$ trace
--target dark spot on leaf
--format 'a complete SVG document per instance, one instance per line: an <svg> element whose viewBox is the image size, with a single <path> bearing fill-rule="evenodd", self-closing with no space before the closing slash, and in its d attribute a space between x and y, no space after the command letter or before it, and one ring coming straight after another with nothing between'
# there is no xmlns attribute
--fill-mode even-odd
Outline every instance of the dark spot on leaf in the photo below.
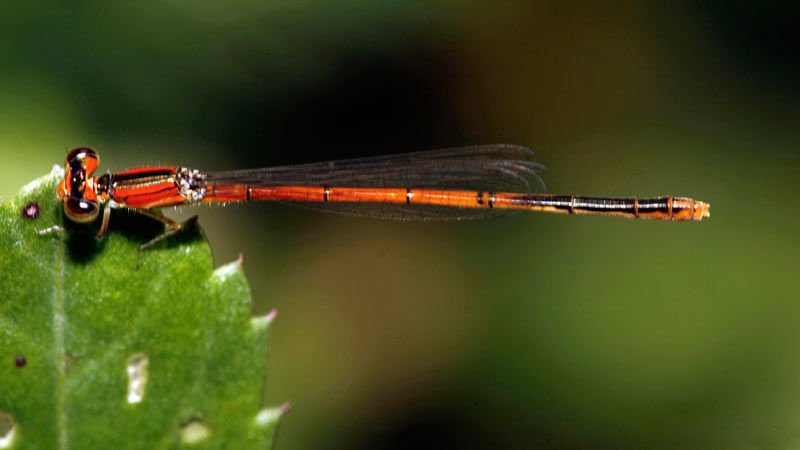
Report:
<svg viewBox="0 0 800 450"><path fill-rule="evenodd" d="M21 368L25 366L26 364L26 358L23 356L18 356L15 361L16 367Z"/></svg>
<svg viewBox="0 0 800 450"><path fill-rule="evenodd" d="M39 216L40 212L40 207L37 201L33 201L26 204L22 209L22 217L26 219L34 219Z"/></svg>

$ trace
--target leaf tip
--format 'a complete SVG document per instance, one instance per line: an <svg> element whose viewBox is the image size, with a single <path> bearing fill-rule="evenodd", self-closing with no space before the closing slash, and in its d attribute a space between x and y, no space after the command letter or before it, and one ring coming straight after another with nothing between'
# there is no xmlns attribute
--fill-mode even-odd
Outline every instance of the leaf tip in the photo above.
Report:
<svg viewBox="0 0 800 450"><path fill-rule="evenodd" d="M277 309L274 309L268 313L268 314L251 318L251 325L255 331L261 331L267 329L277 315Z"/></svg>
<svg viewBox="0 0 800 450"><path fill-rule="evenodd" d="M265 408L257 413L254 420L257 427L262 428L270 427L276 424L279 419L291 409L291 404L288 402L276 407Z"/></svg>
<svg viewBox="0 0 800 450"><path fill-rule="evenodd" d="M224 283L229 278L236 275L242 275L242 269L241 258L232 262L219 267L213 271L211 278Z"/></svg>

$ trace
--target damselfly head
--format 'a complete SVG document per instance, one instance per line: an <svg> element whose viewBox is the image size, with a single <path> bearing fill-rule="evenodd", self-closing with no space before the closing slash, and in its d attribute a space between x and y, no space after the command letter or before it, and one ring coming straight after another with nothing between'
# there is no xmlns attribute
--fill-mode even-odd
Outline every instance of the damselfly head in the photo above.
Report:
<svg viewBox="0 0 800 450"><path fill-rule="evenodd" d="M99 206L93 185L93 180L89 177L97 168L99 164L99 157L95 151L87 147L79 147L69 152L65 159L65 167L66 171L64 180L59 185L57 191L59 199L63 201L65 214L74 222L85 223L94 220L99 214Z"/></svg>

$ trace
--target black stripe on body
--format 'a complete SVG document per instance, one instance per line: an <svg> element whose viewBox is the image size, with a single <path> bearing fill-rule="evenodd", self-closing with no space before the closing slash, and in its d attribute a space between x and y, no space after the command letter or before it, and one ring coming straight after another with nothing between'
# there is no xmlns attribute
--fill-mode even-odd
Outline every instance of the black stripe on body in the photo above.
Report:
<svg viewBox="0 0 800 450"><path fill-rule="evenodd" d="M176 172L172 169L164 168L166 169L155 169L147 171L143 171L134 173L117 173L112 176L114 181L124 181L133 180L144 179L152 177L157 177L172 176Z"/></svg>
<svg viewBox="0 0 800 450"><path fill-rule="evenodd" d="M525 196L521 198L527 203L537 206L546 206L555 208L561 210L565 210L570 213L573 213L572 208L572 201L573 197L567 196Z"/></svg>
<svg viewBox="0 0 800 450"><path fill-rule="evenodd" d="M629 198L604 198L582 197L575 197L573 205L574 209L583 211L598 212L624 212L635 213L636 209L635 199Z"/></svg>
<svg viewBox="0 0 800 450"><path fill-rule="evenodd" d="M587 197L578 197L554 195L550 196L546 195L523 195L512 199L516 203L527 204L533 206L551 207L560 210L573 214L577 211L602 212L626 212L635 213L637 210L636 198L609 198ZM640 200L638 204L638 211L643 212L654 210L655 209L647 209L647 206L662 208L666 208L667 204L663 199L653 199L651 200Z"/></svg>
<svg viewBox="0 0 800 450"><path fill-rule="evenodd" d="M655 212L661 212L666 214L670 214L672 209L670 199L667 197L660 197L662 198L640 199L638 201L638 213Z"/></svg>

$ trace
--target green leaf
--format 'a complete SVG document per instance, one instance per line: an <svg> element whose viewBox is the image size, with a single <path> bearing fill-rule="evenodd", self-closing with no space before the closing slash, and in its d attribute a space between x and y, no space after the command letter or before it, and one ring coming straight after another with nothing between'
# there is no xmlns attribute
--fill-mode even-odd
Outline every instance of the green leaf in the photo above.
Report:
<svg viewBox="0 0 800 450"><path fill-rule="evenodd" d="M74 226L65 222L54 190L64 171L56 166L50 174L27 185L14 199L0 202L0 448L40 449L97 448L267 448L272 441L279 418L287 406L261 409L267 328L274 315L250 317L250 294L240 260L214 269L210 249L197 226L188 227L144 252L141 268L136 268L138 245L163 232L162 223L132 212L113 211L109 236L99 241L89 234L97 231L97 224ZM23 208L35 202L41 207L37 218L23 218ZM36 233L53 225L72 227L71 232Z"/></svg>

